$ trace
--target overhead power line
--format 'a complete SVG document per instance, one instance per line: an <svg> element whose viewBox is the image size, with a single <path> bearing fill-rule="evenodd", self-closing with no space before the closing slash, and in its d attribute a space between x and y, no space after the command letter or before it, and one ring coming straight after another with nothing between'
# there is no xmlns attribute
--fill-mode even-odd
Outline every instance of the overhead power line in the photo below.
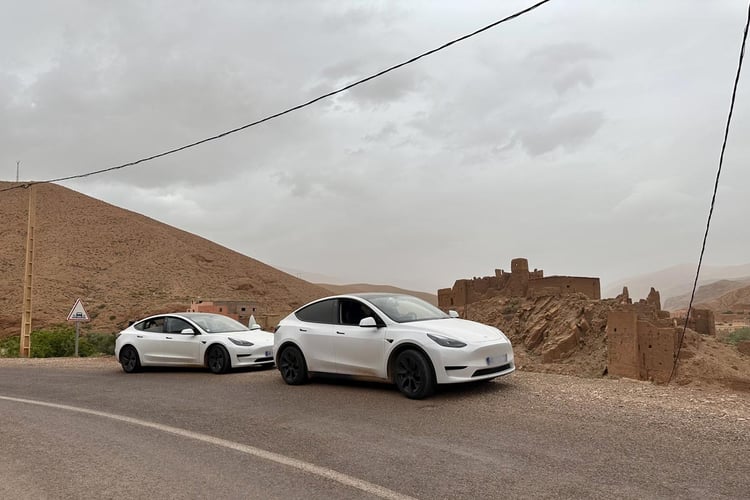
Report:
<svg viewBox="0 0 750 500"><path fill-rule="evenodd" d="M13 186L0 190L1 192L28 186L34 184L57 182L87 177L130 167L179 152L212 141L216 140L285 115L309 106L322 100L343 92L424 58L457 43L465 40L513 19L517 18L551 1L552 0L543 0L524 9L492 23L475 31L452 40L436 48L430 50L383 70L308 101L255 121L201 140L147 157L123 164L89 172L40 181L33 181L17 186Z"/></svg>
<svg viewBox="0 0 750 500"><path fill-rule="evenodd" d="M729 110L724 133L716 176L704 235L695 277L687 312L684 325L681 333L679 337L678 347L669 379L671 381L675 373L689 320L696 291L704 254L711 221L718 189L723 163L736 97L742 66L748 34L748 29L750 26L750 5L749 3L747 18L744 30L740 51L737 69L732 92Z"/></svg>

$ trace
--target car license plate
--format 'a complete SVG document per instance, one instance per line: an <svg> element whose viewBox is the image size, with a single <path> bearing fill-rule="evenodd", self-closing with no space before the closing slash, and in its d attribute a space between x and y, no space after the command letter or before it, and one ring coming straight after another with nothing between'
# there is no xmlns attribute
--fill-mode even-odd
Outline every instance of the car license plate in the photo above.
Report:
<svg viewBox="0 0 750 500"><path fill-rule="evenodd" d="M503 364L507 362L508 355L507 354L503 354L498 356L492 357L487 357L486 360L487 366L492 366L499 365Z"/></svg>

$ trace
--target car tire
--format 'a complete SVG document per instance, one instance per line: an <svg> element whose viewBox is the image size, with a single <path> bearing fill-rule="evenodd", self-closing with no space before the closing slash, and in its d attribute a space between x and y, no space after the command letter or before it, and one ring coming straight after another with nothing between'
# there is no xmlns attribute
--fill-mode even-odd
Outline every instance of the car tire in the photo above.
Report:
<svg viewBox="0 0 750 500"><path fill-rule="evenodd" d="M138 352L133 346L127 345L121 349L119 356L119 361L125 373L133 373L138 372L141 368Z"/></svg>
<svg viewBox="0 0 750 500"><path fill-rule="evenodd" d="M295 346L288 346L283 349L279 356L279 363L278 367L284 381L289 385L300 385L306 383L308 375L305 358L301 351Z"/></svg>
<svg viewBox="0 0 750 500"><path fill-rule="evenodd" d="M397 387L402 394L411 399L423 399L433 394L436 386L435 377L431 365L423 353L412 349L408 349L399 353L395 361L394 378Z"/></svg>
<svg viewBox="0 0 750 500"><path fill-rule="evenodd" d="M210 371L215 374L225 374L231 367L231 361L228 353L224 347L219 345L214 345L209 348L206 354L206 363Z"/></svg>

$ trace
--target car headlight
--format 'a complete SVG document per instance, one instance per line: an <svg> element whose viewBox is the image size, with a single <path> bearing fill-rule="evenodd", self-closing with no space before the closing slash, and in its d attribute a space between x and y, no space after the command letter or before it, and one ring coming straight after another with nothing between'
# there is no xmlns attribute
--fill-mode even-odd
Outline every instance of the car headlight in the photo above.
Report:
<svg viewBox="0 0 750 500"><path fill-rule="evenodd" d="M427 336L435 342L440 345L445 347L458 348L464 347L468 344L458 340L431 334L428 333Z"/></svg>
<svg viewBox="0 0 750 500"><path fill-rule="evenodd" d="M254 345L253 343L246 340L231 338L231 337L227 339L236 345L241 346L245 346L249 347Z"/></svg>

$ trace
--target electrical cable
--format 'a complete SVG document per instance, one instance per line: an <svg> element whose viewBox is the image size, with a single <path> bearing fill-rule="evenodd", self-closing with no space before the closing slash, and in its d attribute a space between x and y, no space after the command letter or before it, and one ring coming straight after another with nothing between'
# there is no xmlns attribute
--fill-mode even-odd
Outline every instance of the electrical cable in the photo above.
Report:
<svg viewBox="0 0 750 500"><path fill-rule="evenodd" d="M668 382L672 380L676 370L687 327L689 322L692 306L694 300L708 236L718 188L730 128L743 61L750 22L750 4L748 4L748 11L739 58L731 99L720 155L718 169L716 175L707 222L692 290L684 325L680 335L677 350Z"/></svg>
<svg viewBox="0 0 750 500"><path fill-rule="evenodd" d="M24 188L34 184L53 183L96 175L133 166L182 151L208 142L216 140L309 106L317 102L343 92L421 59L444 49L452 45L465 40L536 9L552 0L542 0L537 3L477 30L450 41L436 48L429 50L407 60L387 68L372 75L361 79L301 104L289 108L261 119L201 140L157 154L127 163L85 173L55 178L42 181L32 181L2 189L0 192L8 191L13 189Z"/></svg>

